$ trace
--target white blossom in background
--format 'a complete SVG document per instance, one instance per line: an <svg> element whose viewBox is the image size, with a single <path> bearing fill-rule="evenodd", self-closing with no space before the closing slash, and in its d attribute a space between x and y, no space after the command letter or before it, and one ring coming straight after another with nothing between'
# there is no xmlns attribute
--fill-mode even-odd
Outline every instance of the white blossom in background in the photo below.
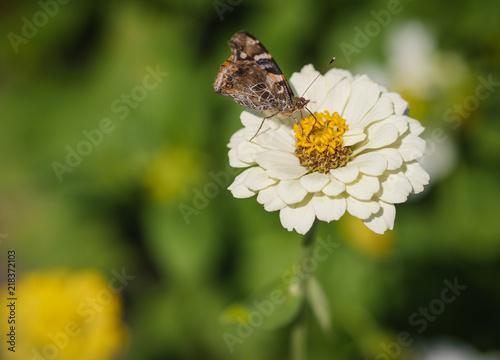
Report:
<svg viewBox="0 0 500 360"><path fill-rule="evenodd" d="M421 349L422 360L500 360L500 352L484 354L477 351L467 344L448 340L441 340L430 344L428 344Z"/></svg>

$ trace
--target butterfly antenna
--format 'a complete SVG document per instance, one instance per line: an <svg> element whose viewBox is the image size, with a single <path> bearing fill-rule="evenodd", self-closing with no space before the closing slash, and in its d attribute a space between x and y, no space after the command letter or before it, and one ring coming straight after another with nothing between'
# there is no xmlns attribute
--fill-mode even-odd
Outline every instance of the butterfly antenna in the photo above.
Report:
<svg viewBox="0 0 500 360"><path fill-rule="evenodd" d="M335 59L335 57L333 57L329 62L316 77L309 85L303 93L301 97L303 97L305 94L316 80L320 77L333 62Z"/></svg>

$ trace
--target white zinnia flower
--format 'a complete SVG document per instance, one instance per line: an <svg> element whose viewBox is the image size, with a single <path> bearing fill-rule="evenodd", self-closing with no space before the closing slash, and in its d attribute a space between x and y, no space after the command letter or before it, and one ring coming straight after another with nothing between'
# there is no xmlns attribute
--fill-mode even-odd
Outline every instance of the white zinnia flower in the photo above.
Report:
<svg viewBox="0 0 500 360"><path fill-rule="evenodd" d="M393 228L395 216L395 204L405 202L409 194L422 192L430 177L416 160L424 154L425 141L418 136L424 129L418 121L407 116L408 104L397 93L391 93L365 76L355 76L346 70L333 69L317 80L304 96L311 100L309 107L316 117L302 118L300 129L291 119L267 119L258 135L251 141L263 119L247 110L240 115L244 127L231 136L229 145L230 166L248 168L238 176L229 188L236 198L246 198L257 194L257 200L268 211L280 210L281 223L286 229L305 234L311 227L315 219L328 222L339 219L346 211L359 218L374 232L381 233ZM298 73L293 74L289 82L296 92L301 95L318 74L311 65L307 65Z"/></svg>

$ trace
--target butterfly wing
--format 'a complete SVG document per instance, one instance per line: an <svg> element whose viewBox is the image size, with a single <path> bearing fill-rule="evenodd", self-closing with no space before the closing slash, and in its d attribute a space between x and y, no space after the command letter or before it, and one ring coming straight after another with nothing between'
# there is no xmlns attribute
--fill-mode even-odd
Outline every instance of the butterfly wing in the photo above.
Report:
<svg viewBox="0 0 500 360"><path fill-rule="evenodd" d="M269 115L275 114L278 110L281 99L276 97L277 87L274 82L261 67L250 61L245 61L237 63L231 61L225 63L219 72L214 83L215 92L221 95L231 97L240 105L248 109L262 111Z"/></svg>
<svg viewBox="0 0 500 360"><path fill-rule="evenodd" d="M268 82L275 85L274 87L276 91L275 93L277 98L289 103L294 96L294 94L280 68L271 55L260 41L252 35L245 31L240 31L233 36L230 40L229 43L232 53L231 60L236 63L243 61L247 61L255 63L264 70L265 74L269 77Z"/></svg>
<svg viewBox="0 0 500 360"><path fill-rule="evenodd" d="M231 97L239 104L248 109L263 111L266 116L276 116L283 118L303 108L308 100L295 96L281 70L265 47L255 37L244 31L239 31L229 41L232 53L231 57L222 64L213 85L216 93L225 96Z"/></svg>

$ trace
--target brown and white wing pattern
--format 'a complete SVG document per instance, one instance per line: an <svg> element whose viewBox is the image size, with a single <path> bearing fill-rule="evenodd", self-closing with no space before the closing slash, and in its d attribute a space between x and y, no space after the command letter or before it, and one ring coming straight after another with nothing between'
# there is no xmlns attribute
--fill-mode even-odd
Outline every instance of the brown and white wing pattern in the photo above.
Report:
<svg viewBox="0 0 500 360"><path fill-rule="evenodd" d="M232 56L222 64L218 74L213 85L216 93L225 96L231 97L239 104L248 109L262 111L268 116L286 117L304 108L308 100L295 96L288 82L274 59L260 41L245 31L240 31L233 36L229 42L232 52Z"/></svg>

